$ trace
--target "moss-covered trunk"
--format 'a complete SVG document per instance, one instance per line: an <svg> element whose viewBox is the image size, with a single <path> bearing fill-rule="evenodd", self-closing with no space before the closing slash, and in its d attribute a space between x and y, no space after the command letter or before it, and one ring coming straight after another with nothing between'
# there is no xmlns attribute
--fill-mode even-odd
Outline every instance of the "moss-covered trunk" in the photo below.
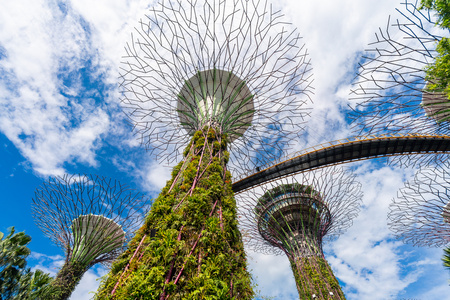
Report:
<svg viewBox="0 0 450 300"><path fill-rule="evenodd" d="M302 257L290 260L300 298L301 300L308 299L306 300L315 299L345 299L345 297L338 282L325 258L318 256L309 256L307 257Z"/></svg>
<svg viewBox="0 0 450 300"><path fill-rule="evenodd" d="M63 300L68 299L81 279L86 270L86 267L79 264L67 261L60 270L51 284L51 289L49 293L51 295L51 299L58 300Z"/></svg>
<svg viewBox="0 0 450 300"><path fill-rule="evenodd" d="M97 299L249 299L253 297L251 278L247 270L246 259L240 233L237 228L236 205L231 185L231 174L225 170L229 155L226 149L226 138L217 134L213 129L206 129L195 133L192 141L186 149L184 161L174 168L171 179L153 204L144 225L129 244L128 250L115 262L108 276L104 279L97 295Z"/></svg>

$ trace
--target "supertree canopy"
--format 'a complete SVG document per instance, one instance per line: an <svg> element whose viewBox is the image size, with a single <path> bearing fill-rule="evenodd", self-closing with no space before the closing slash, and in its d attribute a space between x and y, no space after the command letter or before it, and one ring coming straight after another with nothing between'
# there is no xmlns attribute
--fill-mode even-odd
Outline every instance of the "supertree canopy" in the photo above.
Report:
<svg viewBox="0 0 450 300"><path fill-rule="evenodd" d="M406 243L412 244L416 246L432 246L437 247L448 246L450 242L450 166L448 162L432 168L423 168L418 171L411 182L407 182L403 188L399 190L397 198L393 200L390 206L390 211L388 216L390 229L393 231L397 238L402 240Z"/></svg>
<svg viewBox="0 0 450 300"><path fill-rule="evenodd" d="M426 9L419 10L416 0L407 0L402 3L402 7L397 10L399 18L389 18L388 23L375 34L375 41L369 44L370 48L366 50L362 63L359 67L350 95L353 111L350 115L354 126L354 130L359 134L385 134L448 135L450 131L450 121L448 113L450 106L450 101L444 92L429 88L436 84L427 71L439 55L437 48L438 43L447 32L436 28L436 18L432 12ZM390 163L404 166L417 165L426 166L440 163L448 158L448 154L396 156L390 159Z"/></svg>
<svg viewBox="0 0 450 300"><path fill-rule="evenodd" d="M288 256L295 277L300 299L345 299L340 286L324 257L322 249L323 241L336 238L349 227L359 211L362 196L361 185L355 181L354 176L345 172L342 167L329 167L321 169L302 173L297 180L291 178L272 183L262 188L257 188L238 194L241 205L239 212L241 219L241 226L250 249L260 252L271 254L279 254L284 253Z"/></svg>
<svg viewBox="0 0 450 300"><path fill-rule="evenodd" d="M89 175L78 175L70 176L66 175L62 177L54 177L43 183L35 192L32 204L32 213L36 224L55 244L65 251L66 256L64 264L52 284L53 288L52 299L67 299L83 275L89 268L98 263L109 264L124 250L126 242L139 227L144 217L143 207L150 204L143 195L139 194L117 181L108 178Z"/></svg>
<svg viewBox="0 0 450 300"><path fill-rule="evenodd" d="M308 112L304 104L308 103L312 88L310 87L311 67L307 52L298 32L282 20L282 15L265 2L255 0L203 1L162 1L151 10L132 35L131 42L127 45L121 72L122 106L134 125L142 143L161 160L173 161L189 142L194 132L210 125L220 134L227 134L230 143L231 167L236 163L235 171L240 173L266 163L277 157L301 130Z"/></svg>
<svg viewBox="0 0 450 300"><path fill-rule="evenodd" d="M442 93L429 91L427 82L426 69L434 60L437 55L436 46L441 37L436 31L434 18L428 10L418 10L416 1L406 1L403 4L402 8L397 10L400 15L397 19L388 19L388 24L375 35L376 39L369 46L365 53L363 64L359 68L350 97L354 102L354 111L351 116L354 122L355 130L365 134L392 133L402 133L445 134L450 132L449 122L447 114L449 100Z"/></svg>
<svg viewBox="0 0 450 300"><path fill-rule="evenodd" d="M97 295L98 299L248 299L254 296L241 236L237 226L236 205L231 184L231 174L226 165L230 159L235 172L244 172L279 156L301 129L308 111L301 106L310 99L309 75L310 65L306 50L298 33L282 21L280 12L274 12L264 1L250 0L218 1L162 1L152 9L133 34L131 43L127 44L122 69L122 105L147 149L159 159L170 161L175 160L184 147L184 160L174 167L171 178L153 205L144 224L130 243L128 248L114 264L109 275L104 279Z"/></svg>

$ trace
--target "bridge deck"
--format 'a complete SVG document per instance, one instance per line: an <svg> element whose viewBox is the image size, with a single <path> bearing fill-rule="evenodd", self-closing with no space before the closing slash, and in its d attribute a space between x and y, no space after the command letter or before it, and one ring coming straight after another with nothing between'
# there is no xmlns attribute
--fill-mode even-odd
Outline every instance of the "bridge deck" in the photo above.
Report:
<svg viewBox="0 0 450 300"><path fill-rule="evenodd" d="M233 183L233 190L237 193L269 181L289 175L326 166L347 162L387 156L429 153L441 153L450 152L450 136L443 135L439 136L427 135L400 135L390 136L384 135L380 136L357 137L333 142L306 150L295 156L284 160Z"/></svg>

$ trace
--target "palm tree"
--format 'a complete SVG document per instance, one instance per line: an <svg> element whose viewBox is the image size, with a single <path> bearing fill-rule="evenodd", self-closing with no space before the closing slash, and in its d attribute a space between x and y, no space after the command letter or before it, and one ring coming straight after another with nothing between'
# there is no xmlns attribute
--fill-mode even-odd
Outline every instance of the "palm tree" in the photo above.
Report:
<svg viewBox="0 0 450 300"><path fill-rule="evenodd" d="M29 269L27 269L20 278L17 290L12 300L26 300L43 299L47 299L46 295L51 295L51 287L50 283L54 280L49 274L42 271L38 269L33 272Z"/></svg>
<svg viewBox="0 0 450 300"><path fill-rule="evenodd" d="M444 267L450 270L450 246L444 249L444 254L442 258L443 263Z"/></svg>
<svg viewBox="0 0 450 300"><path fill-rule="evenodd" d="M49 274L44 273L40 270L32 271L26 267L27 263L26 259L31 253L27 246L31 240L31 237L23 232L15 233L15 228L11 227L7 236L0 232L0 300L11 299L15 300L22 299L46 299L45 295L49 290L52 279Z"/></svg>
<svg viewBox="0 0 450 300"><path fill-rule="evenodd" d="M0 231L0 299L11 299L18 286L22 272L26 266L26 257L31 253L27 246L31 239L31 237L23 232L15 233L14 227L11 227L8 235L4 239L4 234Z"/></svg>

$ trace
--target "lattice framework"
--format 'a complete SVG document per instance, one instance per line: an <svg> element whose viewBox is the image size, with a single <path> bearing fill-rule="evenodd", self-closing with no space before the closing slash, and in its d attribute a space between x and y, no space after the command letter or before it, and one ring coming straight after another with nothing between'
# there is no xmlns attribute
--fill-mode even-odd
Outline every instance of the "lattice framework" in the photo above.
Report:
<svg viewBox="0 0 450 300"><path fill-rule="evenodd" d="M83 261L85 269L97 263L110 263L124 249L126 241L131 238L135 231L142 222L144 216L143 209L150 204L146 197L118 181L109 178L92 175L65 175L61 177L52 177L35 190L35 196L32 201L32 214L36 224L53 243L65 251L67 260L71 260L72 254L77 253L77 261ZM99 247L104 248L98 250L100 254L86 262L85 256L91 256L92 252L91 248L97 249ZM103 235L107 238L113 238L101 244L96 235ZM123 232L118 237L114 235L118 225ZM118 247L104 251L112 243ZM82 238L89 232L92 238ZM111 231L108 235L108 225L110 223Z"/></svg>
<svg viewBox="0 0 450 300"><path fill-rule="evenodd" d="M354 101L354 110L351 116L353 120L355 132L367 134L393 133L397 132L402 133L419 132L423 134L448 134L450 127L448 121L436 122L436 118L424 109L423 99L435 98L435 94L424 91L426 83L425 78L425 68L432 62L437 54L436 46L441 37L434 27L436 22L428 10L419 10L416 1L405 1L401 9L397 9L400 15L399 19L393 20L389 19L385 28L380 28L379 32L375 34L375 41L370 44L363 58L364 62L360 65L350 96L350 100ZM425 108L429 110L434 106L426 100Z"/></svg>
<svg viewBox="0 0 450 300"><path fill-rule="evenodd" d="M230 168L237 173L244 172L274 159L288 147L290 141L299 133L309 112L304 105L310 102L311 88L311 67L307 51L298 32L291 29L289 24L282 21L282 15L265 2L253 0L235 0L231 1L162 1L149 12L145 19L141 20L125 49L121 73L122 107L131 120L143 145L160 160L170 163L177 159L190 138L188 133L203 128L197 128L200 122L192 121L180 123L180 91L196 74L210 70L219 70L231 73L245 83L252 95L254 110L251 124L245 124L245 133L233 142L230 147L231 159ZM217 80L222 86L227 84L224 77ZM197 109L193 114L193 119L200 114ZM217 121L223 125L231 119ZM222 129L228 126L217 126ZM184 111L192 111L191 107Z"/></svg>
<svg viewBox="0 0 450 300"><path fill-rule="evenodd" d="M256 208L261 198L267 193L283 184L309 187L316 192L324 208L320 210L319 225L320 229L318 239L320 242L320 249L322 249L322 245L321 241L328 241L336 238L352 225L352 220L357 216L361 202L362 196L361 185L355 180L355 176L345 171L343 167L333 166L299 174L296 179L292 178L288 178L273 182L264 187L245 191L237 195L236 197L240 206L238 210L238 214L240 218L241 231L243 232L245 242L252 250L268 254L274 254L278 255L284 252L291 257L297 254L291 251L297 248L297 241L291 237L293 231L273 232L276 236L284 236L284 239L274 238L270 240L263 238L258 225L262 222L263 215L259 214ZM313 197L301 197L296 200L299 204L306 201L311 205L318 200ZM296 230L302 231L302 223L298 221ZM269 236L270 232L266 231L264 236Z"/></svg>
<svg viewBox="0 0 450 300"><path fill-rule="evenodd" d="M441 165L431 168L423 168L418 171L412 181L406 182L404 187L399 190L397 196L390 205L388 214L389 226L397 238L402 240L406 243L412 244L416 246L427 246L440 247L448 245L450 241L450 207L449 203L450 197L450 166L448 161Z"/></svg>

